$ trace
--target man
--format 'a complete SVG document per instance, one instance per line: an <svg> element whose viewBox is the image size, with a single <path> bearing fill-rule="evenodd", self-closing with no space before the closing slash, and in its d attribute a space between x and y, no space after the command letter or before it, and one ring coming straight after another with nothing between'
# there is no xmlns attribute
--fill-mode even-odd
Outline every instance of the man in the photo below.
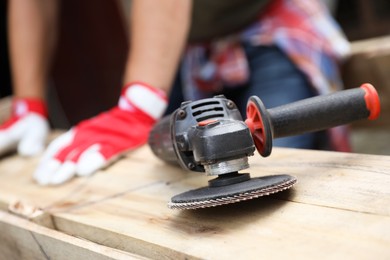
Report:
<svg viewBox="0 0 390 260"><path fill-rule="evenodd" d="M335 61L339 56L328 38L343 39L328 21L330 17L320 5L311 1L253 1L232 0L218 3L214 1L168 0L161 1L147 0L133 0L130 18L131 42L125 72L122 92L116 107L91 119L82 122L52 142L47 149L33 177L40 185L55 185L63 183L76 175L83 176L89 175L118 158L121 154L144 144L153 125L164 113L168 104L167 96L171 95L169 111L177 107L182 99L196 99L222 93L234 100L243 111L247 98L252 94L260 96L268 107L290 102L328 91L330 86L320 68L315 69L318 64L308 58L314 53L327 62L332 73L338 70ZM48 131L47 114L44 97L47 76L56 40L56 24L58 12L58 2L50 0L14 0L9 2L10 50L15 95L12 116L0 129L0 149L5 152L17 145L19 154L28 156L36 154L41 150ZM318 133L279 140L279 145L293 147L314 148L321 137ZM318 50L305 56L297 50L302 49L301 34L298 38L294 33L297 28L303 28L299 32L310 41L307 45L318 43ZM315 30L323 27L331 30L321 34ZM309 51L313 51L310 46L305 46ZM193 44L187 46L187 39ZM180 73L176 73L180 64Z"/></svg>

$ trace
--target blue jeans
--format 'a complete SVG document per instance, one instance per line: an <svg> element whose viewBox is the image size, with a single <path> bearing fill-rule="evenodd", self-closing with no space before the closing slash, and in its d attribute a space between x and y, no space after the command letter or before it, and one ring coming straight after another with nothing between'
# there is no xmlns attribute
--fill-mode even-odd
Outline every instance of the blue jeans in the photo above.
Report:
<svg viewBox="0 0 390 260"><path fill-rule="evenodd" d="M274 46L255 46L244 45L244 49L248 58L249 65L251 73L249 82L243 86L232 88L226 87L222 93L214 93L224 95L235 103L245 119L246 104L250 96L255 95L261 99L267 108L271 108L314 96L316 94L305 76L280 49ZM296 136L274 139L273 146L312 149L318 149L324 142L325 135L322 131L315 133L310 133ZM168 109L169 114L179 107L183 99L180 81L180 77L177 77L174 84L170 99L170 103Z"/></svg>

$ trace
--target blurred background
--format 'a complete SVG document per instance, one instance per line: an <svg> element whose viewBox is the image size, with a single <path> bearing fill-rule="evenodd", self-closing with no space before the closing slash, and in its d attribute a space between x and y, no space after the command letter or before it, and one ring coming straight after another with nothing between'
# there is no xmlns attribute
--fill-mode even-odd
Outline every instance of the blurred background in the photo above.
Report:
<svg viewBox="0 0 390 260"><path fill-rule="evenodd" d="M51 123L54 128L67 128L82 120L90 117L115 105L120 91L122 76L128 47L126 21L130 4L130 0L121 0L115 1L109 0L91 1L68 0L62 2L60 28L58 46L49 84L49 106ZM363 121L351 125L353 151L358 153L379 154L390 155L390 4L389 0L323 0L343 29L352 46L352 56L344 63L342 71L345 88L357 87L366 82L373 84L377 89L381 99L382 111L379 120L371 122ZM6 21L7 0L2 0L0 6L0 96L3 100L0 104L0 116L6 114L9 107L9 97L12 93L10 72L8 59Z"/></svg>

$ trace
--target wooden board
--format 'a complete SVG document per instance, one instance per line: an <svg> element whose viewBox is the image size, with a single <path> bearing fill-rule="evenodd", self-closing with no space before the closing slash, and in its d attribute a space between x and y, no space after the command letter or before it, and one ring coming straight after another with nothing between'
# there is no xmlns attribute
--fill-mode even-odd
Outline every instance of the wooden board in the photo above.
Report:
<svg viewBox="0 0 390 260"><path fill-rule="evenodd" d="M388 114L390 113L390 74L388 71L390 64L390 36L383 36L369 39L351 42L351 55L342 66L342 75L345 87L348 88L352 88L357 87L364 83L371 83L376 87L381 101L381 115L378 120L372 121L363 120L352 124L356 128L367 128L372 129L376 128L381 129L385 128L390 130L390 122Z"/></svg>
<svg viewBox="0 0 390 260"><path fill-rule="evenodd" d="M292 190L263 198L226 206L194 211L179 211L167 209L166 202L175 194L206 185L208 178L199 173L189 173L173 166L166 165L154 157L148 148L144 147L132 153L113 166L86 179L78 178L63 186L48 188L37 187L31 180L31 175L38 159L25 159L14 156L0 162L0 207L4 210L15 200L23 201L24 205L32 205L41 209L42 214L31 215L29 219L68 235L81 238L111 248L154 259L201 258L211 259L262 258L314 258L385 259L390 257L390 157L276 148L270 157L265 159L257 155L250 158L252 176L275 174L292 174L298 178L298 183Z"/></svg>
<svg viewBox="0 0 390 260"><path fill-rule="evenodd" d="M0 211L0 258L9 260L30 259L81 259L85 260L116 259L142 259L141 257L124 252L81 239L67 235L57 231L43 227L29 221L14 216L3 211Z"/></svg>

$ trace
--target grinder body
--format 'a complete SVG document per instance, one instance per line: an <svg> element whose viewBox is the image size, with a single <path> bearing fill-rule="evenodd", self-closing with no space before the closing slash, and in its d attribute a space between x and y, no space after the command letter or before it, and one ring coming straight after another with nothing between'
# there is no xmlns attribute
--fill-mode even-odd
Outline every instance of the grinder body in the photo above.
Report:
<svg viewBox="0 0 390 260"><path fill-rule="evenodd" d="M218 175L241 170L249 167L247 158L255 152L255 146L249 128L244 122L240 113L234 103L223 96L215 96L217 97L191 102L185 102L172 114L164 118L155 126L150 135L149 140L149 144L156 156L165 161L172 163L178 163L182 167L192 171L205 172L209 175Z"/></svg>
<svg viewBox="0 0 390 260"><path fill-rule="evenodd" d="M379 116L380 106L378 94L373 86L369 84L364 84L359 88L346 90L323 96L318 96L267 110L258 96L251 96L247 104L247 117L244 121L235 104L223 96L219 96L192 102L183 102L175 112L159 121L152 130L149 137L149 144L154 154L159 158L167 162L178 164L184 169L218 176L210 181L208 186L193 190L174 196L168 206L177 209L192 209L217 206L255 198L291 188L296 182L296 178L287 174L267 176L253 178L247 173L242 174L238 172L249 167L248 157L254 154L255 149L264 157L269 156L272 150L272 143L274 138L296 135L314 131L322 130L366 118L373 120Z"/></svg>

